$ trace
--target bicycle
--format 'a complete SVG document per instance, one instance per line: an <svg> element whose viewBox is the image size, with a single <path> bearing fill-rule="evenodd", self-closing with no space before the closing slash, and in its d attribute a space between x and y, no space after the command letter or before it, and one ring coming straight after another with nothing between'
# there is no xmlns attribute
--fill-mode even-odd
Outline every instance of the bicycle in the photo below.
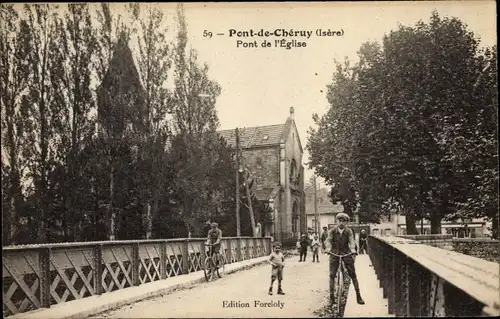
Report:
<svg viewBox="0 0 500 319"><path fill-rule="evenodd" d="M204 262L204 267L203 267L205 279L210 282L213 278L215 273L217 273L217 275L220 279L222 277L225 271L225 259L224 255L219 252L212 254L213 244L204 244L210 248ZM217 255L217 259L218 263L216 264L213 259L212 255Z"/></svg>
<svg viewBox="0 0 500 319"><path fill-rule="evenodd" d="M346 254L342 255L338 255L331 252L327 254L334 256L339 257L339 265L336 276L335 280L337 284L333 286L336 288L333 292L330 290L330 296L332 303L335 299L334 307L335 317L343 317L343 311L345 307L345 303L342 302L342 298L344 297L344 290L345 286L344 277L346 270L343 259L345 257L352 255L353 253ZM330 283L330 289L332 289L332 283Z"/></svg>

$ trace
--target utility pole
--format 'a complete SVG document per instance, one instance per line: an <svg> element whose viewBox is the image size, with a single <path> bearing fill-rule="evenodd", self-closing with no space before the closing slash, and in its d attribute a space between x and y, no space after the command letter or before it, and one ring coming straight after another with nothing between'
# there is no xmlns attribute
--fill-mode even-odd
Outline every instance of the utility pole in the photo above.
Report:
<svg viewBox="0 0 500 319"><path fill-rule="evenodd" d="M317 186L316 177L317 176L313 175L314 193L314 199L315 217L315 230L317 234L319 232L318 225L318 214L317 197Z"/></svg>
<svg viewBox="0 0 500 319"><path fill-rule="evenodd" d="M237 236L239 237L241 236L240 217L240 193L239 172L240 165L239 154L240 149L239 136L239 132L237 127L235 131L236 135L236 187L236 210Z"/></svg>

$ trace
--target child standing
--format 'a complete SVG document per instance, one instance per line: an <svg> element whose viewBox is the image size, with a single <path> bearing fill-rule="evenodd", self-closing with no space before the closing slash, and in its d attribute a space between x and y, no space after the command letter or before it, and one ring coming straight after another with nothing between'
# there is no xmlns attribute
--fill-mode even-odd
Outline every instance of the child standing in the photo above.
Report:
<svg viewBox="0 0 500 319"><path fill-rule="evenodd" d="M271 284L269 288L269 295L273 295L273 285L275 280L278 279L278 289L277 293L281 295L286 294L282 290L281 284L283 277L283 268L285 265L284 260L284 256L281 251L281 246L278 242L274 246L274 250L269 257L269 262L272 266L271 280Z"/></svg>
<svg viewBox="0 0 500 319"><path fill-rule="evenodd" d="M317 234L315 234L311 244L313 255L313 263L316 259L317 262L319 262L319 252L320 242Z"/></svg>
<svg viewBox="0 0 500 319"><path fill-rule="evenodd" d="M309 240L306 234L302 234L301 238L299 242L300 246L300 258L299 262L305 262L306 260L307 253L307 249L309 245Z"/></svg>

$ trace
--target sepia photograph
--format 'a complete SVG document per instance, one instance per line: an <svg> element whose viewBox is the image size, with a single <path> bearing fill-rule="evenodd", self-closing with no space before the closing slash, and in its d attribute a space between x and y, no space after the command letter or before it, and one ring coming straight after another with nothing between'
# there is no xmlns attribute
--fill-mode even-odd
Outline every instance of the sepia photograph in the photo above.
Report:
<svg viewBox="0 0 500 319"><path fill-rule="evenodd" d="M497 2L490 0L442 1L220 2L142 2L0 3L0 66L3 317L12 319L121 318L295 318L500 317L499 179L497 40Z"/></svg>

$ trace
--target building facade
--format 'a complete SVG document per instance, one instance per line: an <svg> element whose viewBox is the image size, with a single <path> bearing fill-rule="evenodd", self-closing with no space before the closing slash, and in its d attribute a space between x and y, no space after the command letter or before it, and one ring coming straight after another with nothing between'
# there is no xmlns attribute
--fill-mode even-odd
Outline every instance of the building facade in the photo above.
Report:
<svg viewBox="0 0 500 319"><path fill-rule="evenodd" d="M330 191L326 188L321 188L317 190L316 200L317 200L318 217L316 222L315 208L314 197L314 186L309 185L305 188L306 204L306 209L307 223L308 231L316 231L317 228L321 231L323 227L332 227L335 223L335 217L338 213L343 212L343 206L339 204L333 204L328 195ZM318 227L316 228L316 223Z"/></svg>
<svg viewBox="0 0 500 319"><path fill-rule="evenodd" d="M480 238L488 236L487 223L484 219L480 219L462 220L458 219L454 221L441 221L441 234L450 234L456 238ZM370 224L370 234L388 236L401 235L406 235L406 219L404 215L394 213L383 217L380 223L376 224ZM430 221L424 219L423 221L416 221L416 226L418 234L431 234L431 226Z"/></svg>
<svg viewBox="0 0 500 319"><path fill-rule="evenodd" d="M254 181L252 189L258 200L268 203L274 211L273 224L262 231L262 235L271 236L280 241L290 241L298 239L300 233L306 231L305 199L304 188L304 168L302 164L303 149L294 119L294 111L291 107L290 115L284 124L250 127L239 130L239 138L244 160L249 169ZM218 133L226 140L228 145L234 147L236 146L236 135L235 130L223 130Z"/></svg>

